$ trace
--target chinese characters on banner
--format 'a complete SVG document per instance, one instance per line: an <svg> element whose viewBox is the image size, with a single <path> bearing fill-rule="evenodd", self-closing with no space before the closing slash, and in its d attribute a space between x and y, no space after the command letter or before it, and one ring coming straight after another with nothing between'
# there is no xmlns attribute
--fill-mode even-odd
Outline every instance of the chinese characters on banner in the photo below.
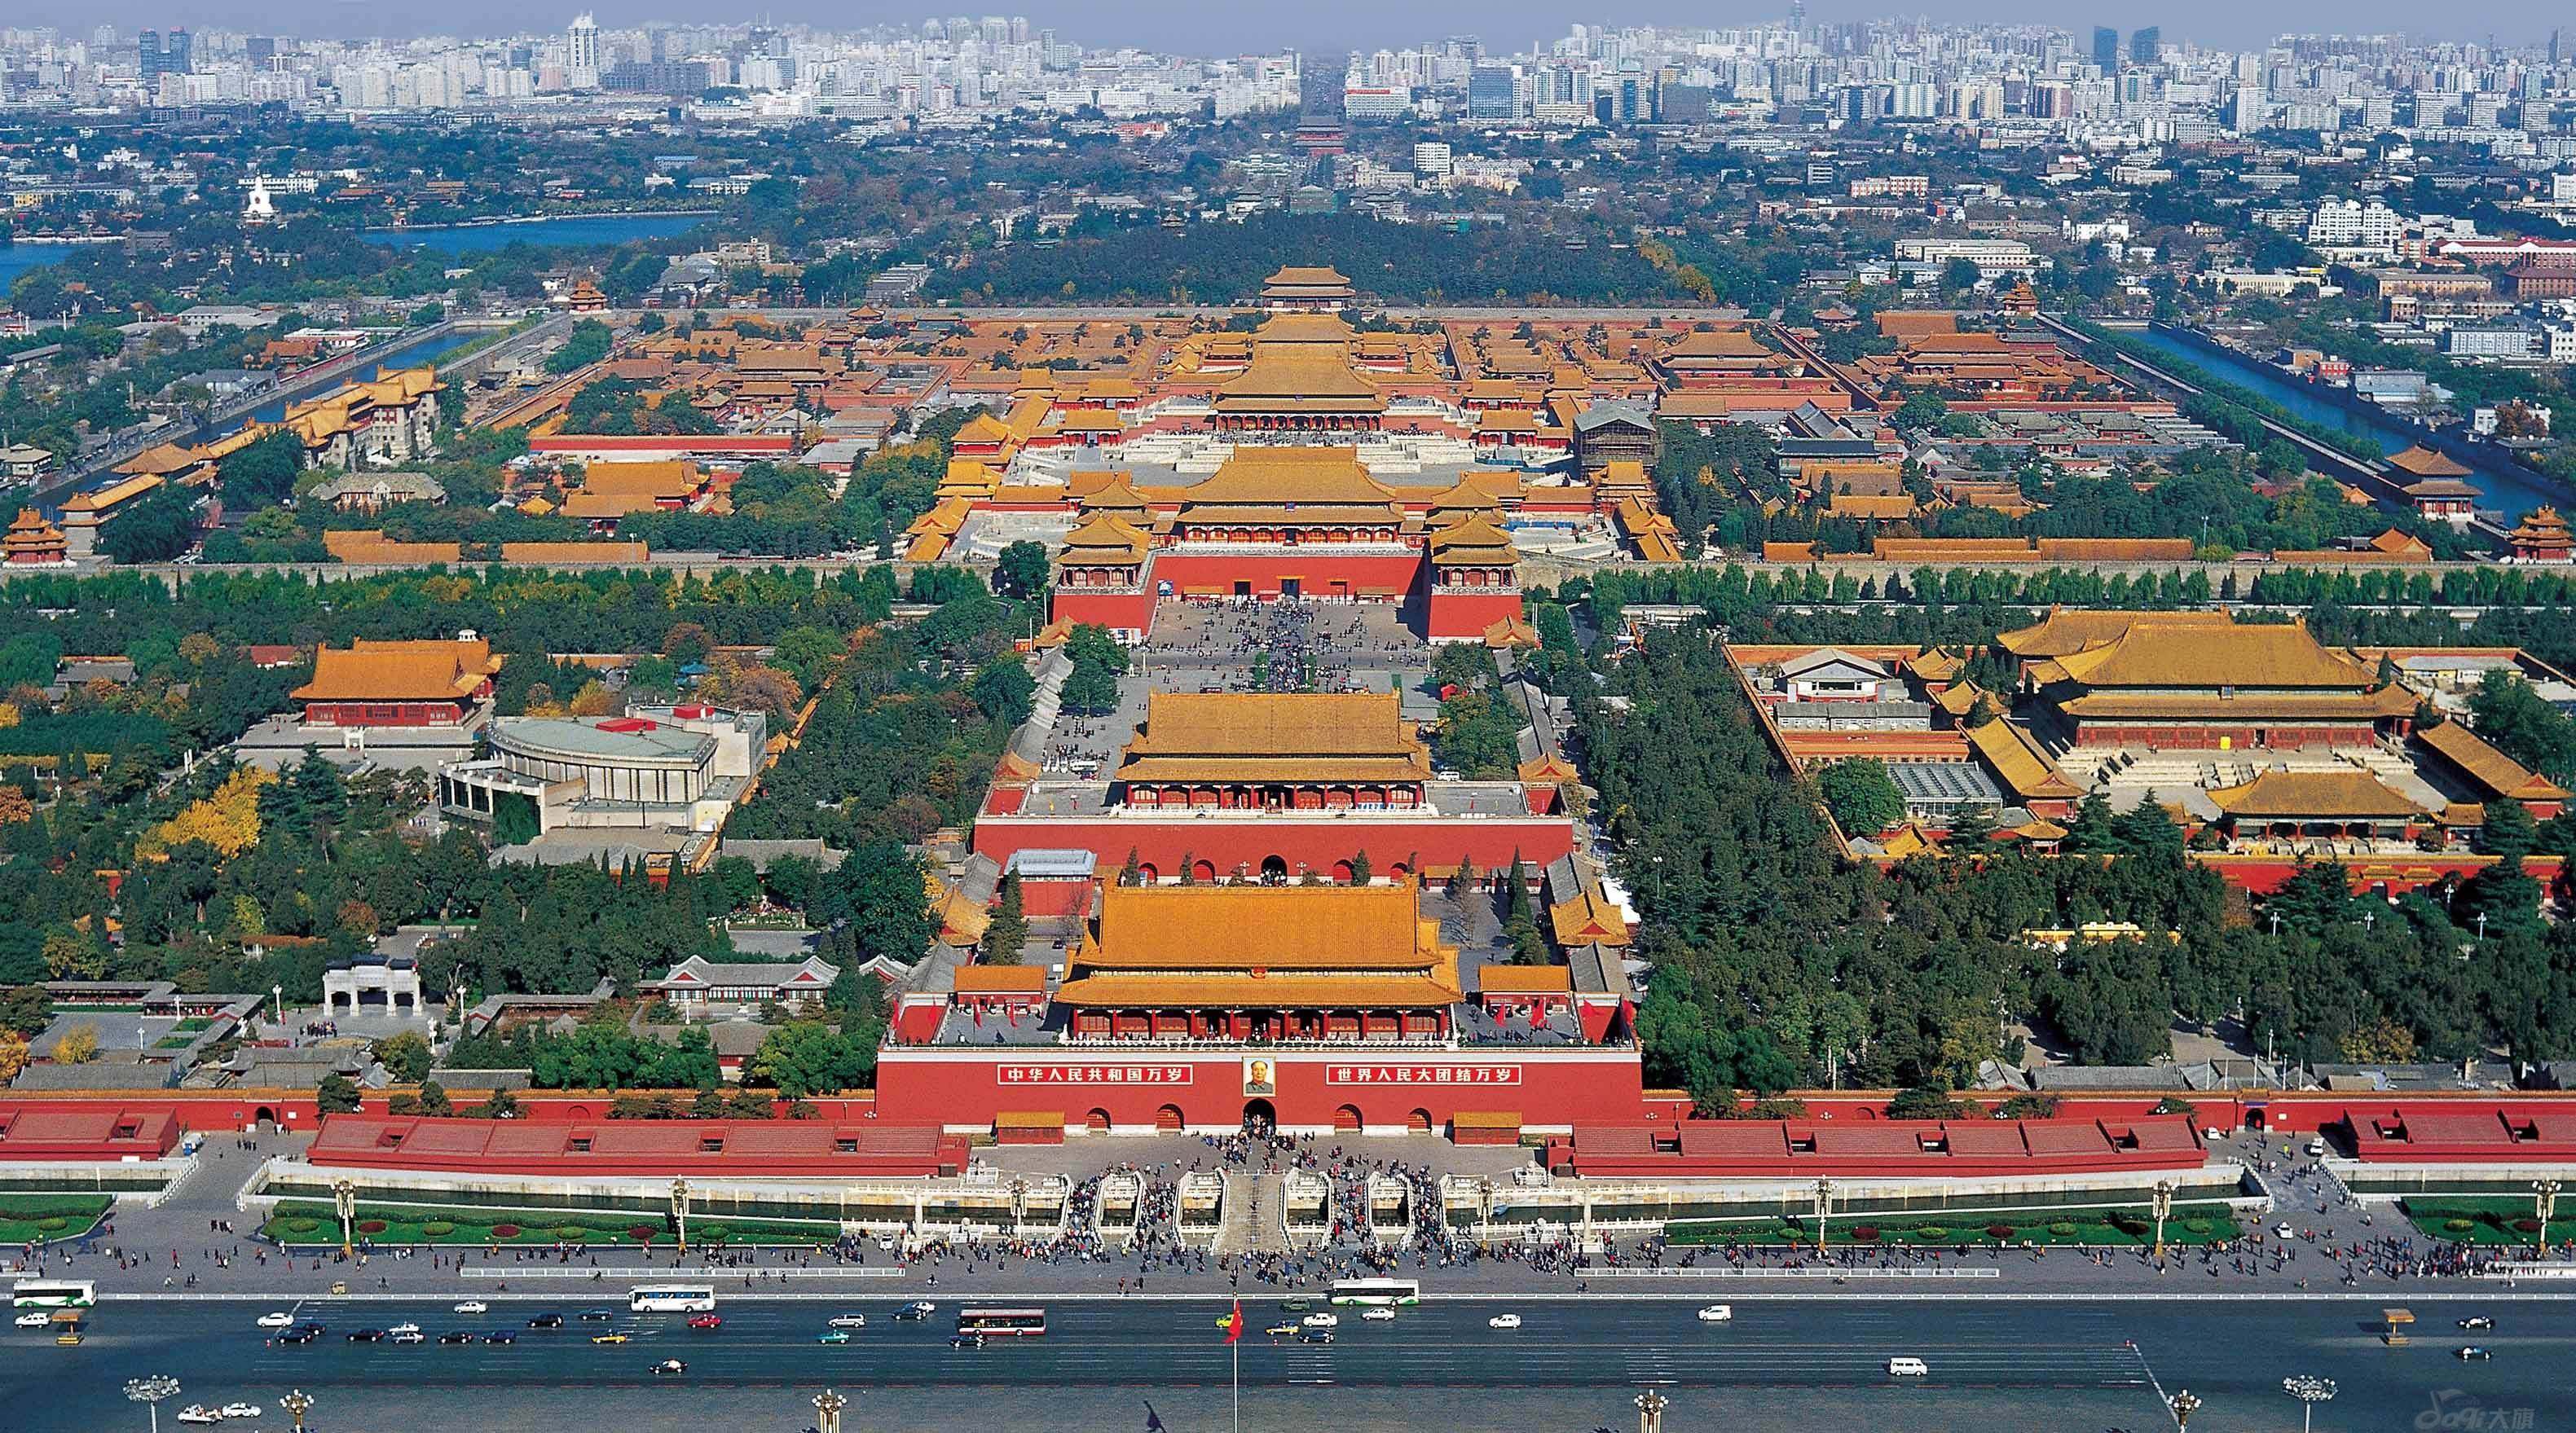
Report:
<svg viewBox="0 0 2576 1433"><path fill-rule="evenodd" d="M1521 1067L1494 1065L1336 1064L1326 1068L1327 1085L1457 1085L1496 1086L1520 1084Z"/></svg>
<svg viewBox="0 0 2576 1433"><path fill-rule="evenodd" d="M1116 1064L1006 1064L995 1067L998 1085L1046 1085L1109 1084L1161 1086L1183 1086L1193 1084L1193 1067L1186 1065Z"/></svg>

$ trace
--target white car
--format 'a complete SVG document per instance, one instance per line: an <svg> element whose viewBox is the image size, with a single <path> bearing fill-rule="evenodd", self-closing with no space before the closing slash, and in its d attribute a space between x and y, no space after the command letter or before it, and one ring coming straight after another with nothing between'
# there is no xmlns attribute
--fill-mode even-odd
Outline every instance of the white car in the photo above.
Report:
<svg viewBox="0 0 2576 1433"><path fill-rule="evenodd" d="M827 1326L832 1328L861 1329L867 1326L865 1314L855 1313L844 1313L828 1320Z"/></svg>
<svg viewBox="0 0 2576 1433"><path fill-rule="evenodd" d="M1919 1357L1899 1356L1888 1359L1887 1373L1892 1376L1928 1376L1928 1365Z"/></svg>
<svg viewBox="0 0 2576 1433"><path fill-rule="evenodd" d="M389 1336L398 1337L407 1334L417 1334L422 1331L418 1323L406 1322L394 1324L388 1331Z"/></svg>
<svg viewBox="0 0 2576 1433"><path fill-rule="evenodd" d="M2275 1225L2272 1231L2276 1238L2287 1239L2295 1237L2293 1227L2284 1221Z"/></svg>
<svg viewBox="0 0 2576 1433"><path fill-rule="evenodd" d="M1501 1330L1516 1330L1522 1327L1522 1317L1516 1313L1502 1313L1489 1318L1488 1323L1489 1328Z"/></svg>
<svg viewBox="0 0 2576 1433"><path fill-rule="evenodd" d="M191 1405L177 1413L177 1421L183 1424L212 1424L221 1422L222 1415L201 1405Z"/></svg>
<svg viewBox="0 0 2576 1433"><path fill-rule="evenodd" d="M1391 1307L1379 1306L1368 1309L1362 1316L1364 1321L1375 1322L1391 1322L1397 1319L1397 1312Z"/></svg>
<svg viewBox="0 0 2576 1433"><path fill-rule="evenodd" d="M16 1328L45 1328L50 1322L50 1315L42 1311L31 1311L17 1315L14 1321Z"/></svg>
<svg viewBox="0 0 2576 1433"><path fill-rule="evenodd" d="M467 1300L452 1305L452 1311L461 1314L482 1314L488 1312L489 1307L486 1302L478 1300Z"/></svg>
<svg viewBox="0 0 2576 1433"><path fill-rule="evenodd" d="M259 1418L264 1410L258 1405L236 1401L225 1405L216 1411L224 1418Z"/></svg>
<svg viewBox="0 0 2576 1433"><path fill-rule="evenodd" d="M392 1330L388 1335L388 1341L394 1344L420 1344L425 1342L425 1335L417 1328Z"/></svg>
<svg viewBox="0 0 2576 1433"><path fill-rule="evenodd" d="M1325 1329L1336 1328L1339 1322L1338 1316L1328 1312L1319 1312L1306 1315L1301 1321L1302 1325L1309 1328L1321 1328Z"/></svg>
<svg viewBox="0 0 2576 1433"><path fill-rule="evenodd" d="M266 1329L272 1329L292 1327L296 1321L294 1315L285 1311L273 1311L260 1316L257 1321L257 1326Z"/></svg>
<svg viewBox="0 0 2576 1433"><path fill-rule="evenodd" d="M1699 1321L1708 1323L1729 1322L1732 1318L1731 1306L1726 1304L1713 1304L1699 1309L1696 1315Z"/></svg>

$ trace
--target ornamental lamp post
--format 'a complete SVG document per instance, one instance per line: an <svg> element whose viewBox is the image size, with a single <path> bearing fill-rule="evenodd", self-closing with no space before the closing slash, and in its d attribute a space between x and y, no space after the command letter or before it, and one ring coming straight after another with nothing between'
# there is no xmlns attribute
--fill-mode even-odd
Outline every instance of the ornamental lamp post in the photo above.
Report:
<svg viewBox="0 0 2576 1433"><path fill-rule="evenodd" d="M671 1206L678 1236L678 1253L685 1255L688 1247L686 1221L689 1204L689 1187L685 1178L675 1178L672 1183L670 1193Z"/></svg>
<svg viewBox="0 0 2576 1433"><path fill-rule="evenodd" d="M2545 1259L2549 1245L2548 1225L2554 1216L2555 1201L2562 1186L2558 1179L2546 1178L2534 1182L2532 1186L2535 1196L2535 1214L2540 1227L2536 1235L2539 1257Z"/></svg>
<svg viewBox="0 0 2576 1433"><path fill-rule="evenodd" d="M2154 1221L2154 1257L2161 1261L2166 1251L2164 1232L2166 1222L2172 1211L2175 1186L2171 1180L2160 1180L2154 1185L2151 1196L2151 1210Z"/></svg>
<svg viewBox="0 0 2576 1433"><path fill-rule="evenodd" d="M813 1396L812 1402L817 1410L817 1424L816 1433L841 1433L841 1416L851 1400L829 1388Z"/></svg>
<svg viewBox="0 0 2576 1433"><path fill-rule="evenodd" d="M1669 1401L1655 1390L1649 1389L1638 1394L1634 1400L1639 1413L1639 1433L1662 1433L1664 1415Z"/></svg>
<svg viewBox="0 0 2576 1433"><path fill-rule="evenodd" d="M180 1383L172 1376L155 1374L138 1377L127 1381L123 1386L124 1395L131 1401L143 1403L147 1407L152 1433L157 1433L157 1404L175 1395L180 1391Z"/></svg>
<svg viewBox="0 0 2576 1433"><path fill-rule="evenodd" d="M1835 1186L1829 1178L1820 1178L1814 1186L1815 1214L1817 1225L1817 1248L1820 1255L1826 1252L1826 1222L1830 1212L1831 1202Z"/></svg>
<svg viewBox="0 0 2576 1433"><path fill-rule="evenodd" d="M2283 1379L2284 1392L2303 1403L2303 1433L2311 1433L2313 1411L2317 1405L2331 1401L2336 1395L2339 1387L2334 1380L2310 1375L2296 1375Z"/></svg>
<svg viewBox="0 0 2576 1433"><path fill-rule="evenodd" d="M2188 1418L2200 1407L2202 1402L2186 1388L2180 1390L2168 1400L2168 1405L2175 1420L2178 1433L2187 1433Z"/></svg>
<svg viewBox="0 0 2576 1433"><path fill-rule="evenodd" d="M294 1421L294 1433L303 1433L305 1415L314 1406L315 1400L300 1389L292 1390L280 1399L280 1405Z"/></svg>
<svg viewBox="0 0 2576 1433"><path fill-rule="evenodd" d="M356 1193L356 1187L351 1179L343 1178L333 1183L332 1188L336 1212L342 1225L343 1237L342 1253L345 1259L353 1255L353 1227Z"/></svg>

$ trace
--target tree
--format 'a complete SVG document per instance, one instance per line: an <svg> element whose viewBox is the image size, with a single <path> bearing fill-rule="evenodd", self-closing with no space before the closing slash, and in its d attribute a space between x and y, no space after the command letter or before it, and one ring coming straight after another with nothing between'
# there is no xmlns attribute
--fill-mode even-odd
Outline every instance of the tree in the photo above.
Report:
<svg viewBox="0 0 2576 1433"><path fill-rule="evenodd" d="M865 844L825 877L808 916L827 925L847 925L861 961L881 955L910 965L922 957L937 931L924 881L926 876L917 858L891 839Z"/></svg>
<svg viewBox="0 0 2576 1433"><path fill-rule="evenodd" d="M295 432L282 428L269 433L222 459L217 466L218 484L227 508L243 511L275 505L290 497L303 460L302 440Z"/></svg>
<svg viewBox="0 0 2576 1433"><path fill-rule="evenodd" d="M27 1039L14 1030L0 1029L0 1087L4 1087L16 1078L29 1061L29 1045Z"/></svg>
<svg viewBox="0 0 2576 1433"><path fill-rule="evenodd" d="M1008 544L1000 552L994 576L994 589L1002 595L1025 598L1036 597L1048 588L1052 566L1046 546L1038 542L1023 540Z"/></svg>
<svg viewBox="0 0 2576 1433"><path fill-rule="evenodd" d="M1903 822L1907 809L1903 793L1897 788L1883 761L1873 758L1852 758L1828 765L1818 776L1818 788L1831 812L1847 833L1858 836L1874 835Z"/></svg>
<svg viewBox="0 0 2576 1433"><path fill-rule="evenodd" d="M1067 675L1060 692L1060 703L1066 709L1089 714L1105 713L1117 704L1118 692L1115 675L1103 667L1077 662Z"/></svg>
<svg viewBox="0 0 2576 1433"><path fill-rule="evenodd" d="M982 962L993 965L1019 965L1029 931L1020 875L1014 870L1005 872L999 884L997 908L988 923L979 947Z"/></svg>
<svg viewBox="0 0 2576 1433"><path fill-rule="evenodd" d="M1034 706L1035 681L1023 663L1015 658L1002 658L979 670L969 691L973 699L988 718L1007 727L1015 727L1029 718Z"/></svg>
<svg viewBox="0 0 2576 1433"><path fill-rule="evenodd" d="M164 563L184 553L195 540L197 521L195 494L176 485L166 484L120 508L100 529L99 546L119 564Z"/></svg>
<svg viewBox="0 0 2576 1433"><path fill-rule="evenodd" d="M324 1115L358 1112L362 1105L362 1098L358 1086L346 1076L335 1071L324 1075L317 1086L316 1102L317 1110Z"/></svg>
<svg viewBox="0 0 2576 1433"><path fill-rule="evenodd" d="M99 1057L100 1037L96 1024L87 1020L72 1024L55 1043L51 1056L57 1064L80 1065L89 1063Z"/></svg>
<svg viewBox="0 0 2576 1433"><path fill-rule="evenodd" d="M454 1115L454 1108L450 1097L442 1086L434 1080L425 1080L420 1083L417 1099L420 1114L433 1117L448 1117Z"/></svg>
<svg viewBox="0 0 2576 1433"><path fill-rule="evenodd" d="M42 987L31 984L0 990L0 1028L31 1038L49 1027L53 1018L53 1009L50 997Z"/></svg>
<svg viewBox="0 0 2576 1433"><path fill-rule="evenodd" d="M405 1031L378 1041L373 1048L374 1054L396 1082L419 1085L428 1076L432 1062L432 1052L426 1039L420 1033Z"/></svg>
<svg viewBox="0 0 2576 1433"><path fill-rule="evenodd" d="M799 1021L775 1028L766 1038L750 1062L748 1073L756 1081L775 1087L781 1097L797 1100L820 1094L831 1094L860 1085L873 1069L873 1049L863 1050L821 1022Z"/></svg>
<svg viewBox="0 0 2576 1433"><path fill-rule="evenodd" d="M1919 1085L1900 1090L1885 1107L1885 1115L1891 1119L1916 1120L1955 1118L1959 1113L1959 1107L1944 1087Z"/></svg>
<svg viewBox="0 0 2576 1433"><path fill-rule="evenodd" d="M2495 855L2528 856L2538 848L2538 829L2527 809L2517 800L2503 795L2484 803L2482 823L2477 834L2478 847L2486 853Z"/></svg>

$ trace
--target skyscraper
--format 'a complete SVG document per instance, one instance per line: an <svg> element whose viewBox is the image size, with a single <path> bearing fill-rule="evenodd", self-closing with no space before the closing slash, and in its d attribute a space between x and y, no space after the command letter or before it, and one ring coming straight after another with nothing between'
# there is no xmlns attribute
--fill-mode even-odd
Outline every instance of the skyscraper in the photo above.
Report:
<svg viewBox="0 0 2576 1433"><path fill-rule="evenodd" d="M2148 26L2133 32L2130 44L2130 63L2143 66L2157 64L2160 59L2160 27Z"/></svg>
<svg viewBox="0 0 2576 1433"><path fill-rule="evenodd" d="M2097 26L2092 31L2092 57L2095 64L2107 74L2116 71L2119 65L2120 43L2120 33L2113 27Z"/></svg>
<svg viewBox="0 0 2576 1433"><path fill-rule="evenodd" d="M140 78L148 85L165 73L189 73L191 69L192 38L185 28L174 28L165 35L156 30L146 29L138 36L138 65Z"/></svg>
<svg viewBox="0 0 2576 1433"><path fill-rule="evenodd" d="M567 33L566 67L571 81L576 86L596 85L600 70L599 30L591 13L583 12L571 24Z"/></svg>
<svg viewBox="0 0 2576 1433"><path fill-rule="evenodd" d="M1510 66L1479 64L1472 69L1469 76L1467 118L1472 119L1509 119L1518 117L1519 108L1515 73Z"/></svg>

